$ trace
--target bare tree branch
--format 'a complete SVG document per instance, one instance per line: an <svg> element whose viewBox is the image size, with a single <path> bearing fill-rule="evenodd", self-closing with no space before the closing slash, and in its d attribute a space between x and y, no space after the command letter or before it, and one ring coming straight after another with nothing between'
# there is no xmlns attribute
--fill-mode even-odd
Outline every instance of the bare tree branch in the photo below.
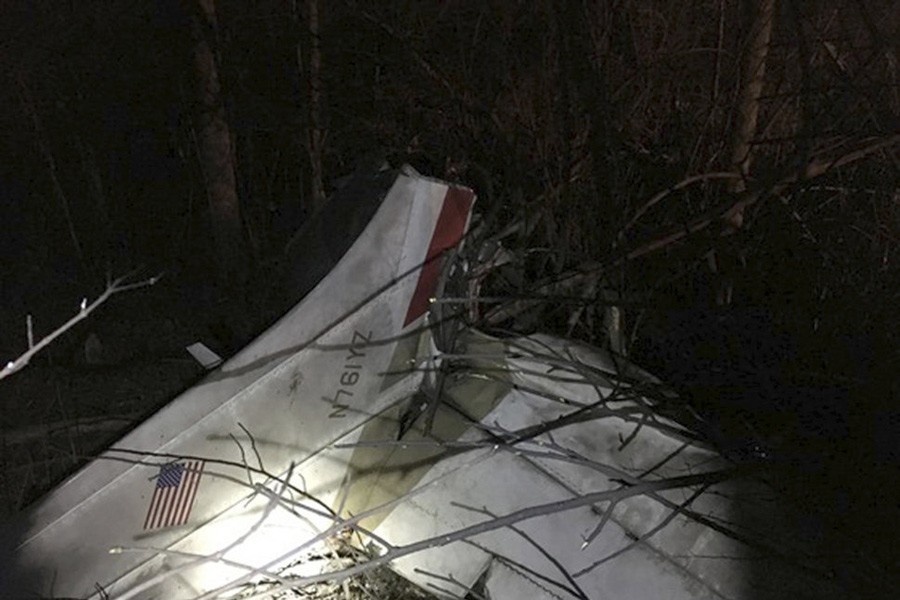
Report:
<svg viewBox="0 0 900 600"><path fill-rule="evenodd" d="M486 313L484 323L491 325L497 325L556 295L562 294L588 279L601 277L602 273L623 263L652 253L665 248L720 221L731 222L736 215L771 194L779 193L792 184L822 176L836 169L859 161L877 152L886 150L900 143L900 133L882 139L869 139L857 149L835 158L818 157L812 160L798 173L795 169L772 184L751 188L732 198L728 199L694 217L684 224L654 236L650 240L605 261L599 262L595 261L587 262L577 269L562 274L551 281L535 287L533 294L541 299L518 299L508 303L499 305Z"/></svg>
<svg viewBox="0 0 900 600"><path fill-rule="evenodd" d="M637 210L632 218L622 229L620 236L632 228L635 224L646 212L660 201L674 192L685 188L695 183L718 179L727 179L729 180L740 179L744 176L738 172L711 172L691 176L656 194Z"/></svg>
<svg viewBox="0 0 900 600"><path fill-rule="evenodd" d="M36 343L33 343L32 321L30 315L26 321L28 331L29 349L16 358L8 362L0 371L0 381L27 366L33 357L64 333L86 318L95 310L115 294L153 285L160 279L161 274L141 281L127 284L123 283L129 275L121 277L109 283L103 293L95 300L88 305L86 298L81 301L80 308L76 314L52 332Z"/></svg>

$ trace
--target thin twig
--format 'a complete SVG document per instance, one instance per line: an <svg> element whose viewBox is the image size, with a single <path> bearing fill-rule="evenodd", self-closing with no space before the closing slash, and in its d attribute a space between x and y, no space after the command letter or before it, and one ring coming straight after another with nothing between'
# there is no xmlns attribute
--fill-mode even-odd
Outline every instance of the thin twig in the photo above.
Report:
<svg viewBox="0 0 900 600"><path fill-rule="evenodd" d="M68 198L59 179L56 160L47 143L45 130L29 87L21 71L17 76L20 103L31 120L37 144L47 166L54 193L61 205L72 244L79 261L83 264L84 260L84 253L76 231Z"/></svg>

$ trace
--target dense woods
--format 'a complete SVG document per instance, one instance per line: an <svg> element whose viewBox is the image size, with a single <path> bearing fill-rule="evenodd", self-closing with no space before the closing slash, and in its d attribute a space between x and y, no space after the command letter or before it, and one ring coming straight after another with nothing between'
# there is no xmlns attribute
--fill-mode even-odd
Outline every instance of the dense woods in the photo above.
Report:
<svg viewBox="0 0 900 600"><path fill-rule="evenodd" d="M751 439L804 473L786 478L785 489L829 516L822 517L827 536L853 535L871 552L836 576L873 581L892 566L889 519L894 517L898 434L900 254L900 9L893 0L697 0L372 2L360 0L167 0L155 2L22 0L2 3L0 22L0 359L14 358L24 348L26 314L44 334L113 277L140 267L145 274L165 273L159 285L111 301L92 321L79 324L27 370L0 385L2 514L19 508L199 374L181 355L183 346L200 336L226 354L240 346L291 302L278 287L288 264L284 250L292 235L361 159L375 155L476 189L486 237L503 233L509 261L484 281L483 295L510 299L484 309L484 329L553 332L612 347L675 386L729 438ZM88 340L100 344L102 359L85 358Z"/></svg>

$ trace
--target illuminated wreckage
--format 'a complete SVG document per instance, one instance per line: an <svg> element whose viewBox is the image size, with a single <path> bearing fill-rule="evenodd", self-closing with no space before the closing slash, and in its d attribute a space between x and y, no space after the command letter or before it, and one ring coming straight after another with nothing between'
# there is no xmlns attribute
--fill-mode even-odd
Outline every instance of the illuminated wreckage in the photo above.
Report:
<svg viewBox="0 0 900 600"><path fill-rule="evenodd" d="M663 414L667 396L653 377L605 351L551 336L495 337L466 326L443 297L448 280L467 276L465 261L451 259L466 236L475 197L467 188L424 177L408 168L375 170L352 176L295 239L305 268L292 283L306 295L272 327L43 498L4 530L0 590L9 596L178 599L270 596L384 565L441 598L674 599L826 596L790 570L788 544L771 539L767 490L738 466L698 440L695 430ZM212 366L215 357L200 344L193 353ZM334 563L338 545L357 559ZM753 537L753 523L766 535Z"/></svg>

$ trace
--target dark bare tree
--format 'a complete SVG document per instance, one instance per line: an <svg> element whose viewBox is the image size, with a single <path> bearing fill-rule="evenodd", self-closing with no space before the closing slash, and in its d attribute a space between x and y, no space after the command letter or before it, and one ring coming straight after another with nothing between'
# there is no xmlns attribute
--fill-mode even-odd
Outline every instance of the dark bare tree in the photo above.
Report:
<svg viewBox="0 0 900 600"><path fill-rule="evenodd" d="M196 136L198 156L207 193L210 223L215 246L215 260L220 281L227 284L239 284L246 276L246 257L244 251L242 220L237 190L234 155L231 132L225 113L216 50L216 42L218 35L218 24L214 0L198 0L192 25L196 107L194 131Z"/></svg>

